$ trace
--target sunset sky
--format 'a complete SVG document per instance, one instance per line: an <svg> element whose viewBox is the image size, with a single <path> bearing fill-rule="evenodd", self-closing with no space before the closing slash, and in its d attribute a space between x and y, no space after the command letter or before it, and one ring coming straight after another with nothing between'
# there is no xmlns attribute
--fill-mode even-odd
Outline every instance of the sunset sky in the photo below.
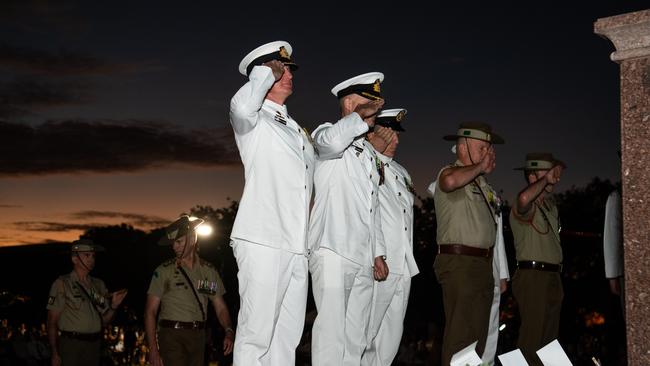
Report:
<svg viewBox="0 0 650 366"><path fill-rule="evenodd" d="M229 99L246 80L236 69L242 57L257 45L276 40L287 40L294 48L293 59L301 66L294 76L294 94L287 102L289 113L308 130L339 117L337 101L329 91L338 82L364 72L381 71L387 76L383 85L387 108L408 108L397 159L412 173L418 194L422 195L440 168L454 159L442 135L454 133L460 121L487 121L507 142L497 148L497 169L488 179L510 202L523 183L521 174L511 169L522 164L527 151L551 151L569 165L559 189L583 185L595 176L618 181L620 165L616 151L620 149L618 66L608 58L614 46L593 33L593 22L598 18L644 9L643 2L604 2L584 7L548 2L490 5L447 5L424 11L419 2L399 1L388 7L369 3L351 5L343 2L256 4L248 2L92 2L24 0L0 2L0 232L0 246L72 240L91 226L126 223L145 230L159 227L197 204L221 207L240 197L243 186L243 171L228 120Z"/></svg>

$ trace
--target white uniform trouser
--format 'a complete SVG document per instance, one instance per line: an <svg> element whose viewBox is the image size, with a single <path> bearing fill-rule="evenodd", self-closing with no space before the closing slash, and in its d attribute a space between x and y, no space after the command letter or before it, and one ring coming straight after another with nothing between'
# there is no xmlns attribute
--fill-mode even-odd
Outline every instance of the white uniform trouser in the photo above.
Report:
<svg viewBox="0 0 650 366"><path fill-rule="evenodd" d="M494 287L494 295L493 302L491 307L487 338L484 352L482 356L482 362L492 365L494 364L494 360L496 355L499 331L499 319L500 313L499 308L501 295L500 286L498 285Z"/></svg>
<svg viewBox="0 0 650 366"><path fill-rule="evenodd" d="M411 277L408 273L403 275L389 273L387 280L380 282L374 281L374 289L373 300L369 330L369 345L363 355L361 365L366 366L390 366L398 351L403 331L404 318L406 313L410 291Z"/></svg>
<svg viewBox="0 0 650 366"><path fill-rule="evenodd" d="M309 265L312 278L313 293L318 313L312 329L312 366L356 366L360 365L362 353L367 346L368 326L370 317L374 278L373 280L372 267L359 265L345 258L326 248L320 248L312 254Z"/></svg>
<svg viewBox="0 0 650 366"><path fill-rule="evenodd" d="M238 277L239 284L240 304L233 362L234 366L286 366L295 364L295 350L299 343L302 335L304 324L308 284L308 267L307 258L303 255L239 240L233 240L233 252L239 268Z"/></svg>

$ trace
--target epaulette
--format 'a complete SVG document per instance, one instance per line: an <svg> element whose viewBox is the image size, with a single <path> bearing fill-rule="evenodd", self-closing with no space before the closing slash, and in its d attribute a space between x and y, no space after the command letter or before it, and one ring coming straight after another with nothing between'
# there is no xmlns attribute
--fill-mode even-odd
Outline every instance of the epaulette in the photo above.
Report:
<svg viewBox="0 0 650 366"><path fill-rule="evenodd" d="M170 259L166 261L161 264L162 267L167 267L173 264L175 264L176 260L175 258L171 259Z"/></svg>
<svg viewBox="0 0 650 366"><path fill-rule="evenodd" d="M200 261L201 265L202 265L215 269L217 268L210 262L206 260L200 258Z"/></svg>

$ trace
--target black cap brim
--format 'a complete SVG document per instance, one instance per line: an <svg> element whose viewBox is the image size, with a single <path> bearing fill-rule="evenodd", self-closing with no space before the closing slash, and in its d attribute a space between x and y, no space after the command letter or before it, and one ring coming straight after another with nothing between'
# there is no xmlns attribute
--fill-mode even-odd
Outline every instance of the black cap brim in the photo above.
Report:
<svg viewBox="0 0 650 366"><path fill-rule="evenodd" d="M449 135L443 136L443 139L449 141L457 141L458 138L463 138L474 139L484 141L493 144L503 144L506 142L499 135L492 133L490 133L491 139L493 140L489 141L484 139L475 138L475 137L456 135Z"/></svg>

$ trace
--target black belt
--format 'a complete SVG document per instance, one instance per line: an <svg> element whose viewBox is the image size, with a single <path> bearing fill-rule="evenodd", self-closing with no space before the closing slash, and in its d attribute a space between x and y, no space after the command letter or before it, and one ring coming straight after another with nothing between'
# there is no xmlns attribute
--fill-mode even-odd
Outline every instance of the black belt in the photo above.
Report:
<svg viewBox="0 0 650 366"><path fill-rule="evenodd" d="M562 264L554 264L537 261L517 261L517 267L523 269L531 269L544 271L555 272L562 272Z"/></svg>
<svg viewBox="0 0 650 366"><path fill-rule="evenodd" d="M86 341L96 341L101 339L102 338L102 334L101 332L93 333L85 333L75 332L60 330L59 332L62 337L79 340Z"/></svg>
<svg viewBox="0 0 650 366"><path fill-rule="evenodd" d="M205 321L198 321L188 322L168 320L163 319L159 321L159 326L164 328L181 329L193 329L197 330L205 328Z"/></svg>
<svg viewBox="0 0 650 366"><path fill-rule="evenodd" d="M438 244L438 253L443 254L466 255L471 256L488 258L492 257L493 253L493 246L487 249L473 247L465 245L459 244Z"/></svg>

